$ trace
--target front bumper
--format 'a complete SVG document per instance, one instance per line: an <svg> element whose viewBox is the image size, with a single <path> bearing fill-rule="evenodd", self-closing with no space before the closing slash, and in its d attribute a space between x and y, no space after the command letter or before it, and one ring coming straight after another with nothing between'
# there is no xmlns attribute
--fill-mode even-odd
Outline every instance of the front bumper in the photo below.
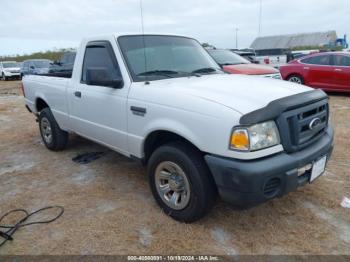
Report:
<svg viewBox="0 0 350 262"><path fill-rule="evenodd" d="M244 208L253 207L270 199L281 196L287 193L295 190L300 186L304 185L310 181L311 171L308 171L303 174L298 176L298 169L317 160L323 156L327 155L327 161L330 157L333 149L333 128L329 126L326 133L317 141L303 150L290 154L284 152L271 156L260 159L247 161L236 160L212 155L206 155L205 159L212 173L220 195L223 200L237 207Z"/></svg>
<svg viewBox="0 0 350 262"><path fill-rule="evenodd" d="M14 72L16 73L10 72L4 72L4 75L8 78L17 78L21 76L20 72Z"/></svg>

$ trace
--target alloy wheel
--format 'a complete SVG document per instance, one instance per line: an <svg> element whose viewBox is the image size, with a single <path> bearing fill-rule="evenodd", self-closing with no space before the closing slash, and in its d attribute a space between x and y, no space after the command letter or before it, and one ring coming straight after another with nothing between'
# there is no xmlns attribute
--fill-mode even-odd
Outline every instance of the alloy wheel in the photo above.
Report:
<svg viewBox="0 0 350 262"><path fill-rule="evenodd" d="M164 161L159 164L156 169L155 174L155 180L157 191L163 202L169 207L176 210L180 210L185 208L189 203L191 191L189 181L185 173L181 167L175 163L170 161Z"/></svg>

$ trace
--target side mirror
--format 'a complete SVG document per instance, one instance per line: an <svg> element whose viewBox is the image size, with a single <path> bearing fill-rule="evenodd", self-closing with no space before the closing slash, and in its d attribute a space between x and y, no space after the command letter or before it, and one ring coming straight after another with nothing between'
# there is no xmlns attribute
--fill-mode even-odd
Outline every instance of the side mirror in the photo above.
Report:
<svg viewBox="0 0 350 262"><path fill-rule="evenodd" d="M30 69L35 69L35 67L34 66L30 66Z"/></svg>
<svg viewBox="0 0 350 262"><path fill-rule="evenodd" d="M86 72L86 85L104 86L113 88L118 89L122 88L124 83L122 78L114 78L112 79L110 75L110 71L106 68L88 68Z"/></svg>

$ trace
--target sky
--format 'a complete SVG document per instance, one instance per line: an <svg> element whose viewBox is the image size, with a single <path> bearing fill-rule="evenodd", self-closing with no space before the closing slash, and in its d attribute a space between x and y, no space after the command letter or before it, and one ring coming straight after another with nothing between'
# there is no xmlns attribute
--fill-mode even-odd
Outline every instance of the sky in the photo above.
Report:
<svg viewBox="0 0 350 262"><path fill-rule="evenodd" d="M141 30L140 0L1 0L0 47L0 55L28 54L33 52L49 50L57 48L77 47L81 38L94 35L131 32L140 34ZM238 48L248 47L259 34L259 0L142 0L145 33L167 33L184 35L193 37L202 42L207 42L219 48L236 48L236 27L238 38ZM345 34L350 35L350 0L262 0L261 36L336 30L339 38Z"/></svg>

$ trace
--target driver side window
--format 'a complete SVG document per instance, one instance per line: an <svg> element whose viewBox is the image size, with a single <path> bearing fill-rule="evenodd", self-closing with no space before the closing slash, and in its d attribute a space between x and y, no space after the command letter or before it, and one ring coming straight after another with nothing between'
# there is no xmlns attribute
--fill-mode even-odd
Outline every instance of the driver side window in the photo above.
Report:
<svg viewBox="0 0 350 262"><path fill-rule="evenodd" d="M109 46L105 43L101 45L95 44L97 45L88 45L86 49L85 54L83 65L81 83L87 83L87 79L89 76L89 74L93 74L94 79L102 80L109 80L120 79L121 75L113 50L108 50Z"/></svg>

